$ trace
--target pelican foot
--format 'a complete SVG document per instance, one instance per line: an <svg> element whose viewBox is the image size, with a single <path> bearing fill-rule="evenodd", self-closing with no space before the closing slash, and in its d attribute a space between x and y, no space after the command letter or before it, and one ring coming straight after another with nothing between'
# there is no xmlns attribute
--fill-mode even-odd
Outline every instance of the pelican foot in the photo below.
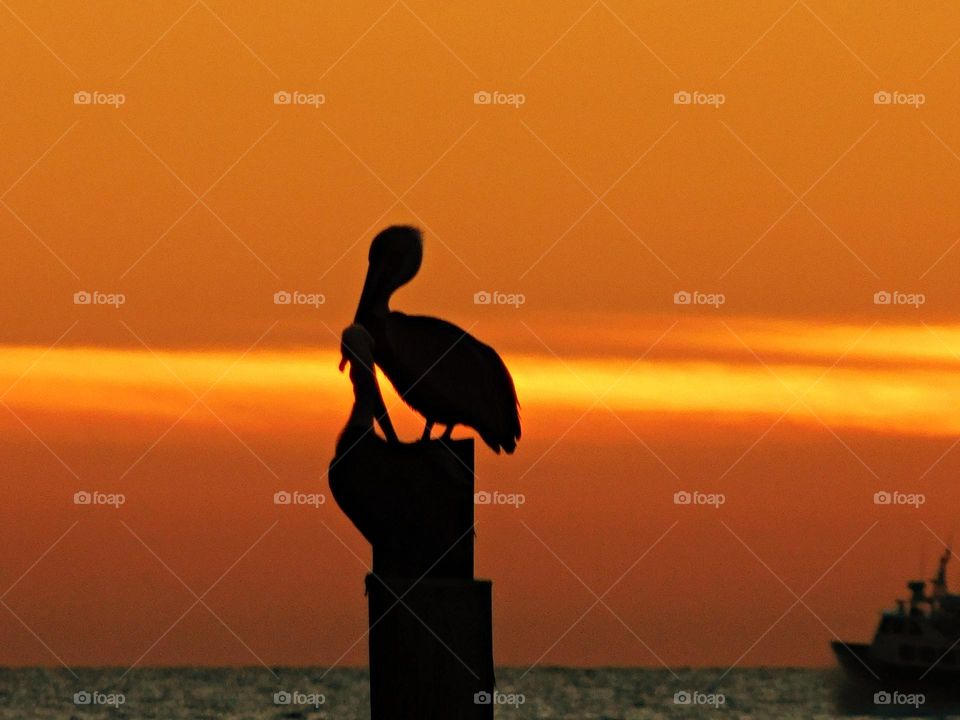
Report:
<svg viewBox="0 0 960 720"><path fill-rule="evenodd" d="M421 442L425 442L431 440L431 434L434 423L431 421L427 421L420 439Z"/></svg>

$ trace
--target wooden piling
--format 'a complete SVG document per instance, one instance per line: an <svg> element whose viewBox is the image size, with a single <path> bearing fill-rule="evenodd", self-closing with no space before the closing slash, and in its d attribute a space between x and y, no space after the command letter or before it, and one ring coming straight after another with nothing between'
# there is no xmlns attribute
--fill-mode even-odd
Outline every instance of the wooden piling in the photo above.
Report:
<svg viewBox="0 0 960 720"><path fill-rule="evenodd" d="M492 583L474 579L474 440L437 441L409 445L407 449L416 455L419 477L406 479L410 496L396 504L395 512L405 515L403 538L382 538L373 544L374 568L366 580L369 608L369 650L372 720L451 720L493 720L493 706L489 701L494 689L492 642Z"/></svg>
<svg viewBox="0 0 960 720"><path fill-rule="evenodd" d="M493 720L493 706L490 702L494 684L492 646L491 581L455 579L436 579L380 578L371 574L367 578L370 620L369 647L370 651L371 715L373 720L421 719L426 720Z"/></svg>
<svg viewBox="0 0 960 720"><path fill-rule="evenodd" d="M345 455L330 472L331 489L338 504L373 546L373 571L366 576L369 616L369 653L372 720L493 720L492 582L474 579L474 440L435 440L398 445L376 444Z"/></svg>

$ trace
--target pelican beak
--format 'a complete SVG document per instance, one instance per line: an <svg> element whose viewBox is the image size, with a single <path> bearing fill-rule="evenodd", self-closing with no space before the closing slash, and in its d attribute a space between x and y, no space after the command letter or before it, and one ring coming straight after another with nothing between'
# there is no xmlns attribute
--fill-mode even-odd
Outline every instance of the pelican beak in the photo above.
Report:
<svg viewBox="0 0 960 720"><path fill-rule="evenodd" d="M371 265L368 269L358 305L355 322L359 322L364 311L368 309L374 302L377 296L380 292L380 287L384 271L381 265Z"/></svg>
<svg viewBox="0 0 960 720"><path fill-rule="evenodd" d="M339 364L339 370L342 374L348 362L348 359L346 355L343 355Z"/></svg>

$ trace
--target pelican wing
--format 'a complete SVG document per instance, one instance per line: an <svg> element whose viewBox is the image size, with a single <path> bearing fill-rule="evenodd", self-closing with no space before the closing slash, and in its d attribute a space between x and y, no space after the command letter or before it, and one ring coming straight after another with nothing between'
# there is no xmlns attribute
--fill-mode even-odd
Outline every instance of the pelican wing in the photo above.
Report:
<svg viewBox="0 0 960 720"><path fill-rule="evenodd" d="M502 448L512 452L521 433L516 392L511 375L497 352L456 325L437 318L393 312L386 318L385 329L387 350L378 359L378 363L406 402L429 419L442 424L463 424L475 428L487 444L497 452Z"/></svg>

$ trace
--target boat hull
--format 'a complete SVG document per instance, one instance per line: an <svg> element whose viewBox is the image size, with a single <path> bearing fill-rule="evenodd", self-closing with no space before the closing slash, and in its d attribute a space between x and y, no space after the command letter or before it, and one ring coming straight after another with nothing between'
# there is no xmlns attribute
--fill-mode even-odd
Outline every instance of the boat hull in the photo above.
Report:
<svg viewBox="0 0 960 720"><path fill-rule="evenodd" d="M871 657L868 644L833 641L831 646L841 667L850 675L859 679L888 686L894 685L899 688L928 688L932 687L953 688L960 694L960 669L944 667L939 664L930 669L928 665L900 665L893 663L879 661Z"/></svg>

